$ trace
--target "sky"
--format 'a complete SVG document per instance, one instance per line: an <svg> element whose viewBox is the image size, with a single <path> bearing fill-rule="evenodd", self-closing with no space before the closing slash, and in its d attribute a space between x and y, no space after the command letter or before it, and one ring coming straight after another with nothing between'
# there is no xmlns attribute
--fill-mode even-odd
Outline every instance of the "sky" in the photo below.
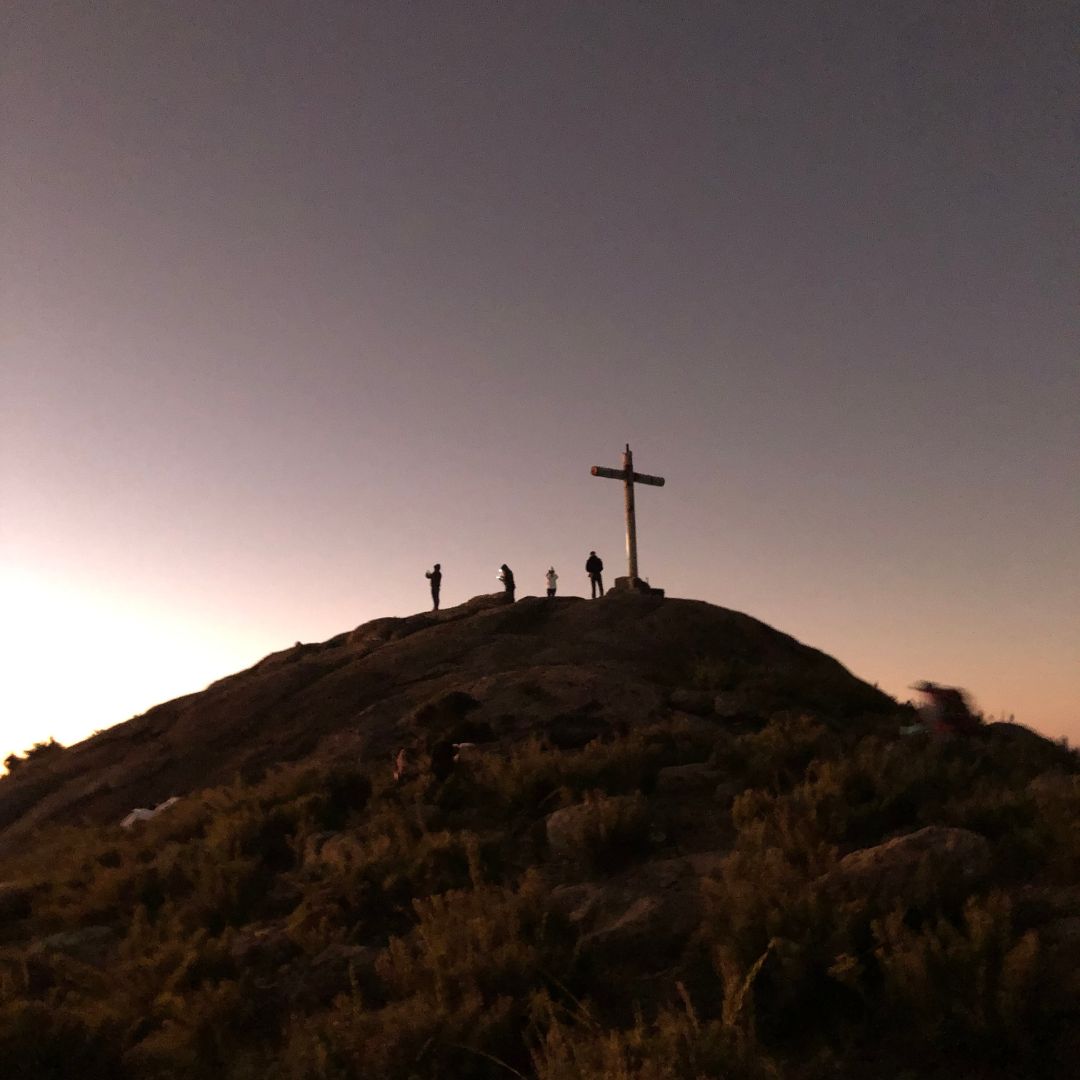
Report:
<svg viewBox="0 0 1080 1080"><path fill-rule="evenodd" d="M597 3L154 0L9 0L0 19L0 184L4 233L0 311L0 752L53 736L67 744L253 663L270 651L429 605L424 569L442 562L444 607L495 589L499 563L513 567L520 595L541 593L551 564L564 594L588 594L583 560L596 548L612 576L625 566L621 485L589 474L631 444L637 469L668 481L637 492L640 573L669 592L745 611L823 650L903 701L924 677L967 688L982 710L1080 741L1080 71L1076 4L961 0Z"/></svg>

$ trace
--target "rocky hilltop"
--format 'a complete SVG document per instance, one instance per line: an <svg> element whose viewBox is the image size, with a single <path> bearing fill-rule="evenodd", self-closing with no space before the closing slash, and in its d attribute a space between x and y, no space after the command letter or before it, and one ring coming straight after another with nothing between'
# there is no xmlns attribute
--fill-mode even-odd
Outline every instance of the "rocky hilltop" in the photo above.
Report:
<svg viewBox="0 0 1080 1080"><path fill-rule="evenodd" d="M550 738L558 745L581 745L619 725L637 724L682 711L743 721L787 707L827 706L841 715L890 710L895 703L850 675L835 661L748 616L699 602L612 592L601 604L577 598L525 598L510 606L502 594L480 596L459 607L402 618L380 618L322 643L293 645L199 692L167 702L12 776L0 788L0 850L45 825L118 822L132 807L150 806L197 789L260 775L272 765L309 758L357 757L388 762L394 749L415 737L415 709L455 690L470 696L471 725L449 734L511 740L534 734ZM719 680L710 662L726 667Z"/></svg>
<svg viewBox="0 0 1080 1080"><path fill-rule="evenodd" d="M627 592L597 600L482 597L441 613L373 621L320 644L296 644L201 692L169 702L77 746L28 759L0 783L0 1060L11 1079L280 1080L671 1080L733 1078L1073 1077L1080 1051L1080 767L1074 752L1015 725L986 724L964 739L912 733L911 714L828 657L745 615L696 602ZM162 810L121 824L135 806Z"/></svg>

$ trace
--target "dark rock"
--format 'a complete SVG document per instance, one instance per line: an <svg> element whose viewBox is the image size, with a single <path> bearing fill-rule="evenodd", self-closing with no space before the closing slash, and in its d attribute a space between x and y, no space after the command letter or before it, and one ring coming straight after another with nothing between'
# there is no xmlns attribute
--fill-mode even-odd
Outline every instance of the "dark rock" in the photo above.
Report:
<svg viewBox="0 0 1080 1080"><path fill-rule="evenodd" d="M1031 729L1016 723L994 722L983 726L978 731L978 737L993 745L1000 746L1024 755L1026 759L1040 763L1046 770L1057 766L1070 765L1075 762L1076 754L1066 746L1046 737Z"/></svg>
<svg viewBox="0 0 1080 1080"><path fill-rule="evenodd" d="M718 803L724 804L732 802L745 789L745 785L741 782L728 780L719 782L714 790L713 799Z"/></svg>
<svg viewBox="0 0 1080 1080"><path fill-rule="evenodd" d="M484 744L496 741L497 737L492 725L486 721L464 719L450 730L448 737L453 743Z"/></svg>
<svg viewBox="0 0 1080 1080"><path fill-rule="evenodd" d="M460 690L455 690L448 693L441 694L425 702L416 709L407 720L408 725L416 730L436 736L441 736L446 733L444 740L450 742L455 741L449 735L456 735L461 728L468 714L480 707L480 702L470 694Z"/></svg>
<svg viewBox="0 0 1080 1080"><path fill-rule="evenodd" d="M32 899L34 890L28 886L20 885L13 882L0 882L0 922L16 921L29 917L32 912Z"/></svg>
<svg viewBox="0 0 1080 1080"><path fill-rule="evenodd" d="M96 963L102 961L106 952L117 936L112 927L101 925L95 925L46 937L35 942L30 949L31 953L61 952L75 957L88 963Z"/></svg>
<svg viewBox="0 0 1080 1080"><path fill-rule="evenodd" d="M990 846L983 836L964 829L932 826L849 854L825 878L824 885L850 895L858 895L894 902L920 903L941 892L963 894L988 873L990 865Z"/></svg>
<svg viewBox="0 0 1080 1080"><path fill-rule="evenodd" d="M592 809L586 804L578 804L555 811L546 818L545 828L548 844L552 854L558 858L576 858L580 852L580 839L586 827Z"/></svg>
<svg viewBox="0 0 1080 1080"><path fill-rule="evenodd" d="M712 710L718 718L735 720L754 715L744 694L737 691L725 691L714 696L712 703Z"/></svg>
<svg viewBox="0 0 1080 1080"><path fill-rule="evenodd" d="M572 923L579 924L587 920L603 900L604 894L602 887L593 883L582 883L580 884L558 886L551 891L549 898L552 907L563 915Z"/></svg>
<svg viewBox="0 0 1080 1080"><path fill-rule="evenodd" d="M672 691L669 701L671 708L699 716L705 716L713 713L713 707L714 695L708 691L696 690L684 688L678 688Z"/></svg>
<svg viewBox="0 0 1080 1080"><path fill-rule="evenodd" d="M680 795L703 791L714 790L724 775L706 763L695 763L661 768L657 776L656 789L657 794Z"/></svg>
<svg viewBox="0 0 1080 1080"><path fill-rule="evenodd" d="M1080 965L1080 915L1073 915L1054 919L1040 928L1040 936L1043 942L1055 949L1065 948L1070 950L1073 959Z"/></svg>
<svg viewBox="0 0 1080 1080"><path fill-rule="evenodd" d="M638 957L666 947L670 941L670 925L665 916L664 905L654 896L642 895L637 897L618 915L582 937L578 945L578 952L602 962L616 962L630 956Z"/></svg>
<svg viewBox="0 0 1080 1080"><path fill-rule="evenodd" d="M640 578L632 578L628 576L615 577L613 589L609 591L608 595L615 593L635 593L660 598L664 597L664 590L652 587Z"/></svg>
<svg viewBox="0 0 1080 1080"><path fill-rule="evenodd" d="M555 811L547 817L545 825L547 840L552 855L560 859L579 861L586 856L590 841L598 835L600 830L599 816L601 812L597 804L587 801ZM635 796L614 796L603 800L604 813L613 818L622 816L630 820L640 812L641 801Z"/></svg>
<svg viewBox="0 0 1080 1080"><path fill-rule="evenodd" d="M647 862L635 867L633 873L601 886L592 883L555 890L573 922L581 925L582 935L576 948L580 956L605 967L626 963L628 956L650 967L669 967L701 922L702 904L699 882L701 877L717 873L725 855L718 852L705 852L693 856Z"/></svg>
<svg viewBox="0 0 1080 1080"><path fill-rule="evenodd" d="M610 732L610 725L605 719L581 714L565 714L554 717L542 730L547 741L560 750L570 750L579 749L598 738L602 738Z"/></svg>

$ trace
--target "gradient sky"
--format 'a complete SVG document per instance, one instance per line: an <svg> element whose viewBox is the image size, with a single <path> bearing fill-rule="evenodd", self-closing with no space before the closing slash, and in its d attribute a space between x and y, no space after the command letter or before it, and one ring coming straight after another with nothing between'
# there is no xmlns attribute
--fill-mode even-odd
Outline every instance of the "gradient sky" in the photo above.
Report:
<svg viewBox="0 0 1080 1080"><path fill-rule="evenodd" d="M564 593L588 592L582 562L595 547L613 572L625 565L620 485L588 475L631 443L638 469L668 480L638 493L640 571L669 592L746 611L824 650L902 699L919 677L968 687L980 708L1080 742L1080 86L1076 4L958 1L620 3L8 0L2 20L4 264L2 301L0 750L54 735L66 743L245 666L272 650L428 605L424 568L443 562L445 606L493 589L501 561L515 568L520 594L540 593L552 562Z"/></svg>

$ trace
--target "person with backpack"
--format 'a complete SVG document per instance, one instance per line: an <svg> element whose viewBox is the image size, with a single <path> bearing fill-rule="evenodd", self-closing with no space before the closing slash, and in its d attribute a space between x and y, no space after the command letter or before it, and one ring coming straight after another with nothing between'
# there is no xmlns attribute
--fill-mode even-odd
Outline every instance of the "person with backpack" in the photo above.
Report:
<svg viewBox="0 0 1080 1080"><path fill-rule="evenodd" d="M548 569L546 576L547 588L547 594L548 598L552 598L556 595L556 591L558 576L553 566Z"/></svg>
<svg viewBox="0 0 1080 1080"><path fill-rule="evenodd" d="M602 581L602 572L604 568L602 560L598 557L596 551L591 551L585 566L586 571L589 575L591 588L591 598L594 599L599 595L601 598L604 594L604 589Z"/></svg>

